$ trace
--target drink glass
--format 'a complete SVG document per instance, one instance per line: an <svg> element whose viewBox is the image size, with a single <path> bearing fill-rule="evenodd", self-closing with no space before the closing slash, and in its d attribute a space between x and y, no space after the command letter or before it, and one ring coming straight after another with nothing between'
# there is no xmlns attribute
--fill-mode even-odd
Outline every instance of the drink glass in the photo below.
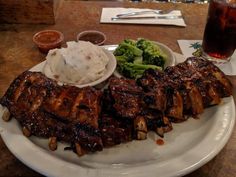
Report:
<svg viewBox="0 0 236 177"><path fill-rule="evenodd" d="M205 28L202 47L203 49L203 56L210 60L211 60L216 63L225 63L229 61L236 47L236 0L210 0L208 12L207 22Z"/></svg>

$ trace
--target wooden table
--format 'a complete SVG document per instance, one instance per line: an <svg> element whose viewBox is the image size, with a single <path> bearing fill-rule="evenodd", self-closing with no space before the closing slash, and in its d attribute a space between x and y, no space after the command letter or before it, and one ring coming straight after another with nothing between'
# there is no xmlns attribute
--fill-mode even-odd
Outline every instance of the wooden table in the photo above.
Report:
<svg viewBox="0 0 236 177"><path fill-rule="evenodd" d="M139 37L143 37L161 42L169 46L174 52L180 52L177 42L178 39L202 39L207 10L208 5L186 4L142 3L114 2L102 1L64 1L59 9L59 11L55 25L14 25L12 24L0 25L0 96L2 96L8 87L10 83L16 76L40 62L44 61L45 55L40 53L33 43L32 38L33 34L40 30L47 29L56 29L61 31L64 33L66 41L72 40L76 40L76 35L83 30L95 29L104 32L107 36L107 40L105 44L116 44L126 38L131 38L135 39ZM187 28L170 26L144 25L131 25L109 24L101 24L99 23L102 7L132 7L164 9L178 9L182 11L187 27ZM229 141L223 149L215 158L205 165L191 174L187 175L189 177L224 177L236 177L236 127ZM27 167L14 157L5 145L1 138L0 140L0 176L41 176L41 175ZM236 76L229 77L234 85L234 100L236 97Z"/></svg>

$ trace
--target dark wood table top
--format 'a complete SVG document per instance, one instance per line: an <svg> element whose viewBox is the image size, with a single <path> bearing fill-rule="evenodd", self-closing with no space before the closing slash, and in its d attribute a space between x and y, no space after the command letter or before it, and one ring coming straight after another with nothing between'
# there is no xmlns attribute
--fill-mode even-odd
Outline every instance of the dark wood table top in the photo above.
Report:
<svg viewBox="0 0 236 177"><path fill-rule="evenodd" d="M75 40L78 33L84 30L92 29L101 31L105 33L107 37L106 44L116 44L126 38L131 38L135 39L139 37L143 37L166 44L174 51L180 53L180 49L177 43L177 39L202 39L203 32L206 19L208 5L204 5L196 4L188 4L152 3L131 3L127 2L97 1L64 1L61 5L58 11L55 25L22 25L10 24L0 25L0 97L4 94L10 83L16 76L40 62L44 61L45 55L40 53L32 41L32 36L38 31L45 29L57 29L64 33L66 41ZM110 24L99 24L102 7L130 7L145 8L168 9L178 9L182 11L187 27L182 27L154 25L132 25ZM226 145L220 153L212 160L197 170L186 176L191 177L236 177L236 127L231 137ZM15 158L7 148L0 137L0 176L42 176L34 171ZM236 97L236 76L231 76L230 78L234 86L234 101Z"/></svg>

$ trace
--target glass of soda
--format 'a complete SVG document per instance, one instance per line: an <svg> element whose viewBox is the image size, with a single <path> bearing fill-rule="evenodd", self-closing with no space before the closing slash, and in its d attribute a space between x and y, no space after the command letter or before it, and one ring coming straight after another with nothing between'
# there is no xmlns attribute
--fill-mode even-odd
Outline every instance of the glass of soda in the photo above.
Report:
<svg viewBox="0 0 236 177"><path fill-rule="evenodd" d="M225 63L229 61L236 47L236 0L210 0L208 12L207 22L205 28L202 47L203 49L203 56L214 62L219 63Z"/></svg>

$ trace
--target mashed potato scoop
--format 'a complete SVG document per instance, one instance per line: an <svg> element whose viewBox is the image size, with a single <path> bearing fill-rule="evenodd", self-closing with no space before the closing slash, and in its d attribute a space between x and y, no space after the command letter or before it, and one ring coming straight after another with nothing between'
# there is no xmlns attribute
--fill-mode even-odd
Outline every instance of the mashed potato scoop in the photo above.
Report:
<svg viewBox="0 0 236 177"><path fill-rule="evenodd" d="M46 58L46 63L43 69L43 73L48 77L56 80L64 84L77 85L87 84L91 82L95 81L104 76L107 69L106 66L108 65L109 59L108 55L105 53L104 49L89 42L81 41L76 42L72 41L67 43L67 48L56 49L50 50Z"/></svg>

